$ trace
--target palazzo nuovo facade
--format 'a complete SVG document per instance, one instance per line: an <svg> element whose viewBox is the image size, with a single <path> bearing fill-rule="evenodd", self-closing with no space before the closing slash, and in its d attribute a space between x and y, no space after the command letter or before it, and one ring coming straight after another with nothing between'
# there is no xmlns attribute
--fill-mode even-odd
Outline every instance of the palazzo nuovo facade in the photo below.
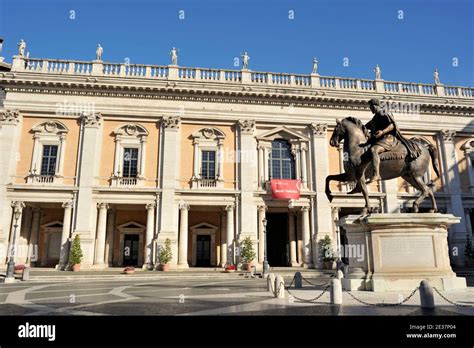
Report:
<svg viewBox="0 0 474 348"><path fill-rule="evenodd" d="M366 101L376 97L390 106L402 132L409 137L418 136L438 149L441 175L438 179L432 170L425 178L434 189L440 210L461 217L461 223L450 228L449 241L452 263L462 265L466 235L471 235L474 203L474 127L473 122L474 88L447 86L439 82L428 84L386 81L379 77L374 80L280 73L183 67L177 65L155 66L86 61L29 58L15 55L11 64L2 63L0 74L0 267L5 267L12 245L16 246L15 261L35 267L62 267L67 264L70 244L75 234L79 234L84 255L82 268L101 269L105 267L129 265L154 267L158 264L157 254L166 239L170 238L173 252L172 268L223 266L227 263L238 263L240 242L248 235L254 243L259 267L263 262L265 237L269 266L321 268L317 243L328 234L335 244L345 244L344 232L335 226L339 217L359 212L365 203L360 194L348 195L351 183L332 183L335 199L330 203L324 193L326 175L341 173L343 163L342 148L329 147L329 140L338 118L353 116L366 122L372 117ZM418 192L399 179L370 185L370 201L380 212L407 212ZM300 199L284 200L272 199L270 179L300 179ZM427 199L421 208L430 206Z"/></svg>

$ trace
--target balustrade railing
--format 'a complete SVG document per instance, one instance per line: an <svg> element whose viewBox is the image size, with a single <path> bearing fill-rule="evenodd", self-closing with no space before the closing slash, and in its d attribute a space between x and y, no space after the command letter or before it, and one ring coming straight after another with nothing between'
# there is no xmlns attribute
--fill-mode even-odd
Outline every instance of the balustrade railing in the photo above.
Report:
<svg viewBox="0 0 474 348"><path fill-rule="evenodd" d="M362 79L313 75L308 75L251 71L252 70L231 70L185 67L111 63L94 61L94 62L58 60L30 58L19 58L20 63L14 61L12 71L24 71L38 73L78 75L88 75L110 77L125 77L159 79L170 79L188 81L204 81L241 84L240 83L279 87L289 87L370 92L407 95L438 96L444 96L458 98L474 98L474 88L417 83Z"/></svg>

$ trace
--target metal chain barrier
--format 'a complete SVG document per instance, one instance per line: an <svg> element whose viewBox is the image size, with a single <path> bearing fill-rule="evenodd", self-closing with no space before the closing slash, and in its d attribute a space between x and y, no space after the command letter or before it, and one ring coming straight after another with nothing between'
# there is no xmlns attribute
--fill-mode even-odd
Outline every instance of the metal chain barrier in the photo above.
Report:
<svg viewBox="0 0 474 348"><path fill-rule="evenodd" d="M323 289L322 293L311 299L305 299L298 297L294 295L290 292L289 288L286 289L287 292L295 299L302 302L312 303L316 301L324 295L331 286L331 284L329 284Z"/></svg>
<svg viewBox="0 0 474 348"><path fill-rule="evenodd" d="M442 294L441 293L436 287L433 287L433 288L441 298L442 298L447 302L455 306L464 307L474 307L474 305L458 303L448 299Z"/></svg>
<svg viewBox="0 0 474 348"><path fill-rule="evenodd" d="M344 292L345 292L350 295L353 299L362 304L370 306L385 307L392 307L399 306L410 300L419 289L419 287L416 287L409 296L404 299L403 301L396 303L370 303L360 299L356 297L349 291L344 290Z"/></svg>

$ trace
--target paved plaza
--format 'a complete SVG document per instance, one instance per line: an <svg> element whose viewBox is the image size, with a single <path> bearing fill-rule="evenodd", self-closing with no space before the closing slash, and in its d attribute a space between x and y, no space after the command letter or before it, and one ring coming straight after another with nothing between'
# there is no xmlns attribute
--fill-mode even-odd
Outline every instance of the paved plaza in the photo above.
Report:
<svg viewBox="0 0 474 348"><path fill-rule="evenodd" d="M227 274L221 273L196 275L188 277L181 275L140 272L132 277L116 276L103 280L97 280L87 277L71 280L68 273L56 272L65 276L64 282L38 281L20 282L0 285L0 315L133 315L331 315L474 315L474 307L453 306L435 293L436 310L432 311L421 310L418 291L401 306L375 306L362 304L355 299L370 303L396 303L410 295L411 291L378 293L357 291L343 292L343 306L331 305L329 291L322 293L332 277L305 278L302 289L289 288L286 293L286 298L278 299L266 290L266 280L259 278L248 278L243 274ZM474 287L469 287L464 291L443 291L442 294L448 299L464 305L474 305ZM287 285L291 283L291 275L284 278ZM315 302L311 300L321 295ZM468 284L473 284L469 277Z"/></svg>

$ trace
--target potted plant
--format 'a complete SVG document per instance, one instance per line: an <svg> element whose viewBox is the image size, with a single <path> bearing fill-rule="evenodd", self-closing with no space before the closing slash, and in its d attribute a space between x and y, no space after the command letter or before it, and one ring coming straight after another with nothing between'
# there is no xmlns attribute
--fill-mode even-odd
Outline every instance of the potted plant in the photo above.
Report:
<svg viewBox="0 0 474 348"><path fill-rule="evenodd" d="M25 268L25 265L23 264L17 264L19 265L15 265L14 270L14 274L16 274L21 275L23 272Z"/></svg>
<svg viewBox="0 0 474 348"><path fill-rule="evenodd" d="M126 274L133 274L135 271L135 267L131 266L126 266L128 267L125 267L123 272Z"/></svg>
<svg viewBox="0 0 474 348"><path fill-rule="evenodd" d="M83 254L80 243L80 235L76 234L72 243L70 255L69 262L72 266L72 272L76 272L80 270L80 264L83 258Z"/></svg>
<svg viewBox="0 0 474 348"><path fill-rule="evenodd" d="M226 273L230 273L235 272L236 268L236 266L231 264L226 264L225 267L225 271Z"/></svg>
<svg viewBox="0 0 474 348"><path fill-rule="evenodd" d="M248 271L250 271L252 266L252 261L256 258L256 254L253 248L253 244L251 239L248 235L242 242L241 253L241 257L243 264L244 262L243 268Z"/></svg>
<svg viewBox="0 0 474 348"><path fill-rule="evenodd" d="M165 272L169 271L169 263L172 259L171 240L168 238L166 238L164 246L160 251L159 256L158 258L161 266L161 270Z"/></svg>
<svg viewBox="0 0 474 348"><path fill-rule="evenodd" d="M470 268L473 267L474 267L474 251L471 240L469 234L467 234L465 249L464 253L465 257L465 266Z"/></svg>
<svg viewBox="0 0 474 348"><path fill-rule="evenodd" d="M332 248L332 242L331 238L327 235L326 234L325 238L319 241L321 259L324 265L324 268L332 270L334 268L335 260L337 259L336 254Z"/></svg>

